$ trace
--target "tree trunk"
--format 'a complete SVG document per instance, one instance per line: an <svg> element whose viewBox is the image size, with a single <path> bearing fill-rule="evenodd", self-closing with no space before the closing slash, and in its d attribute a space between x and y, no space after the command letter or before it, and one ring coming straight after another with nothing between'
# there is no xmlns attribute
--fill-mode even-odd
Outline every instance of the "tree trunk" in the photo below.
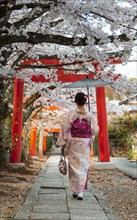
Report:
<svg viewBox="0 0 137 220"><path fill-rule="evenodd" d="M5 103L4 98L4 81L3 77L0 77L0 167L3 166L7 165L9 161L9 150L8 152L7 147L5 143L5 135L4 124L7 113L7 103Z"/></svg>

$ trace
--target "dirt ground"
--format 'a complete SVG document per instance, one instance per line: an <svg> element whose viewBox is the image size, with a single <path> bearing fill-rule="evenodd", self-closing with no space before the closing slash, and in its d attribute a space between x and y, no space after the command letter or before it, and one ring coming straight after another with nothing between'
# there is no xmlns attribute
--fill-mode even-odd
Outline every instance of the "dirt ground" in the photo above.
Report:
<svg viewBox="0 0 137 220"><path fill-rule="evenodd" d="M28 165L27 163L26 167L17 169L18 170L12 169L6 169L0 170L0 220L12 220L17 211L21 206L24 202L32 185L34 182L36 177L39 173L41 169L42 165L42 163L45 163L48 157L45 156L44 158L38 160L34 160Z"/></svg>
<svg viewBox="0 0 137 220"><path fill-rule="evenodd" d="M92 184L103 194L107 197L107 201L113 208L122 218L124 220L137 220L137 184L136 180L132 180L121 172L113 170L104 171L90 171L89 179ZM43 159L38 160L34 160L26 169L20 169L16 172L11 169L9 170L5 169L0 171L0 220L12 220L17 211L21 206L24 202L32 185L34 182L36 177L41 169L41 165L47 160L47 156Z"/></svg>
<svg viewBox="0 0 137 220"><path fill-rule="evenodd" d="M124 173L119 171L116 169L114 170L106 170L94 171L90 171L89 179L92 184L96 187L96 189L106 197L109 205L119 214L123 220L137 220L137 180L134 179L134 180L125 175Z"/></svg>

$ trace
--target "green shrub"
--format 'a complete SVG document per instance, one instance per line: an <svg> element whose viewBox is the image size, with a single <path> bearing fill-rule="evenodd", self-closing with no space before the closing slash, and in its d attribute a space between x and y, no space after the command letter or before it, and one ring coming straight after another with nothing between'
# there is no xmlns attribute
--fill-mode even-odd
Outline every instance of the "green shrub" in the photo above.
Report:
<svg viewBox="0 0 137 220"><path fill-rule="evenodd" d="M128 151L127 155L127 159L132 160L137 160L137 152L131 149L131 150Z"/></svg>
<svg viewBox="0 0 137 220"><path fill-rule="evenodd" d="M52 136L47 136L46 142L47 150L50 150L52 148L52 144L53 138Z"/></svg>
<svg viewBox="0 0 137 220"><path fill-rule="evenodd" d="M134 135L137 131L137 117L132 118L128 115L125 115L125 116L113 119L111 122L111 124L109 126L109 138L111 155L113 156L117 156L121 154L123 156L124 156L124 152L128 152L128 151L132 150L132 146L134 141L133 138Z"/></svg>
<svg viewBox="0 0 137 220"><path fill-rule="evenodd" d="M93 143L93 147L94 155L97 156L98 154L98 136L96 136Z"/></svg>

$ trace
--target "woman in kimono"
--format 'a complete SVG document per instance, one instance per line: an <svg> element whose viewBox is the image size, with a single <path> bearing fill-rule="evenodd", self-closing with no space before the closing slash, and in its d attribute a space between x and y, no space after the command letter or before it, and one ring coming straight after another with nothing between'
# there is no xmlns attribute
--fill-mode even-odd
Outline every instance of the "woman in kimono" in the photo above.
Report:
<svg viewBox="0 0 137 220"><path fill-rule="evenodd" d="M67 151L68 157L69 182L70 188L71 189L73 193L73 197L78 199L81 200L83 199L83 192L85 188L86 184L88 171L90 162L90 153L91 147L93 143L93 137L98 131L98 126L94 117L93 112L92 114L89 112L85 110L85 105L87 100L87 96L84 93L80 92L76 94L75 98L75 102L77 107L73 112L69 112L63 123L62 123L60 132L58 137L57 144L57 145L61 146L62 150L62 152Z"/></svg>

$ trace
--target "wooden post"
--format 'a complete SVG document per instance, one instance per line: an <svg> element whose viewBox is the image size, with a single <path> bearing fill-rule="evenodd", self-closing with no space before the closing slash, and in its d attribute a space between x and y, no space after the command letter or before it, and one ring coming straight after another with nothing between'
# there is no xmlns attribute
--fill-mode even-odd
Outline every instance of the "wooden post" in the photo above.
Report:
<svg viewBox="0 0 137 220"><path fill-rule="evenodd" d="M107 118L106 107L105 92L105 88L103 87L97 87L96 90L97 109L97 113L99 129L98 139L99 147L99 158L100 162L110 162L109 142L108 139L108 133Z"/></svg>
<svg viewBox="0 0 137 220"><path fill-rule="evenodd" d="M39 156L43 156L43 128L41 128L40 132L39 136L40 134L39 139Z"/></svg>
<svg viewBox="0 0 137 220"><path fill-rule="evenodd" d="M30 132L30 156L36 156L36 138L37 128L32 128Z"/></svg>
<svg viewBox="0 0 137 220"><path fill-rule="evenodd" d="M46 142L47 138L45 133L44 135L43 138L43 151L45 154L47 147Z"/></svg>
<svg viewBox="0 0 137 220"><path fill-rule="evenodd" d="M12 144L10 156L10 162L13 163L18 163L20 162L21 152L22 134L22 126L23 108L23 104L24 86L24 81L21 79L19 79L15 78L14 92L13 105L13 110L12 127L11 135L12 137L12 141L11 139Z"/></svg>
<svg viewBox="0 0 137 220"><path fill-rule="evenodd" d="M92 146L90 153L90 157L94 156L94 151Z"/></svg>

